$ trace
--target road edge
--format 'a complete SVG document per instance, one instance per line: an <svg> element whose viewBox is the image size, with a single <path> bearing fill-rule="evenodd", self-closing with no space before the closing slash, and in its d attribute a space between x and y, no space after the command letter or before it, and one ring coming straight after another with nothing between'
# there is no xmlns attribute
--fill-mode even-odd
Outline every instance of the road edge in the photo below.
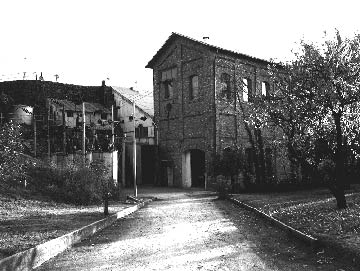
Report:
<svg viewBox="0 0 360 271"><path fill-rule="evenodd" d="M230 201L237 205L253 212L264 218L273 224L282 229L293 235L304 242L309 245L313 248L317 248L320 244L319 240L316 238L293 228L290 226L278 220L263 212L258 209L238 200L233 198L228 198Z"/></svg>
<svg viewBox="0 0 360 271"><path fill-rule="evenodd" d="M312 249L317 249L321 247L327 248L344 255L344 258L348 259L355 265L360 263L360 251L347 247L343 244L327 238L323 236L319 236L318 238L313 237L293 228L290 226L276 219L254 207L247 204L234 198L228 197L227 199L237 205L253 212L264 218L270 222L274 225L286 231L292 235L303 241L307 244L311 246Z"/></svg>
<svg viewBox="0 0 360 271"><path fill-rule="evenodd" d="M101 220L92 223L88 225L64 235L41 244L3 259L0 262L0 270L5 271L16 271L31 270L39 266L50 259L54 257L73 245L107 227L117 220L126 216L138 210L153 200L148 198L147 200L140 202L133 206L129 207Z"/></svg>

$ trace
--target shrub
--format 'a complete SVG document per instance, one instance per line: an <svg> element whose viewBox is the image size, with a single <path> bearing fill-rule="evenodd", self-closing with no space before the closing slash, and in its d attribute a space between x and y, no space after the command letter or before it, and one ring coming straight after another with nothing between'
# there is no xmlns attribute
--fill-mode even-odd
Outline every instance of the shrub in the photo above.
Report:
<svg viewBox="0 0 360 271"><path fill-rule="evenodd" d="M64 178L64 187L63 185L64 193L64 197L66 201L71 203L87 205L88 204L100 202L102 198L102 182L97 176L91 169L87 167L83 167L73 172L66 177L68 178Z"/></svg>
<svg viewBox="0 0 360 271"><path fill-rule="evenodd" d="M100 165L94 166L93 164L89 166L83 165L82 162L73 162L63 168L57 168L56 166L52 165L43 166L34 168L29 171L29 175L32 177L28 187L33 190L41 193L52 198L53 200L82 205L86 205L101 202L105 196L112 195L117 195L113 192L116 191L115 186L110 178L106 178L106 167Z"/></svg>
<svg viewBox="0 0 360 271"><path fill-rule="evenodd" d="M219 199L225 199L227 198L229 193L231 190L231 180L226 178L222 175L218 175L216 178L216 182Z"/></svg>

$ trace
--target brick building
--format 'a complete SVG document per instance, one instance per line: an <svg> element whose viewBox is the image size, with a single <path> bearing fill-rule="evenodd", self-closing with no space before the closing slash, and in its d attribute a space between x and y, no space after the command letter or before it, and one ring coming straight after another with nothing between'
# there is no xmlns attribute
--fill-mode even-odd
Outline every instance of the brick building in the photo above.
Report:
<svg viewBox="0 0 360 271"><path fill-rule="evenodd" d="M163 45L145 67L153 69L154 105L154 116L159 128L159 143L163 176L169 186L191 187L204 185L204 180L213 175L213 162L217 154L221 154L228 148L238 148L244 153L244 160L251 160L249 136L244 126L243 120L237 112L240 102L245 108L247 103L251 103L254 96L259 95L265 95L272 90L273 86L268 73L268 66L271 62L210 45L173 32ZM271 149L268 143L276 137L274 129L268 129L261 132L264 138L263 149L267 156L267 167L272 167L271 174L278 178L283 178L285 173L278 168L288 168L287 162L276 158L275 151Z"/></svg>

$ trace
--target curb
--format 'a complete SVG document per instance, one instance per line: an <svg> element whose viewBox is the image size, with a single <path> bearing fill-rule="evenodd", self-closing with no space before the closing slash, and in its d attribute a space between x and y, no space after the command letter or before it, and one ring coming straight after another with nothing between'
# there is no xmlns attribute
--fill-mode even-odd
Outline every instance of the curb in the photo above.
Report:
<svg viewBox="0 0 360 271"><path fill-rule="evenodd" d="M301 240L312 247L312 248L316 248L318 247L320 243L318 239L313 237L293 228L282 222L278 220L259 210L258 209L238 200L233 198L228 198L229 200L237 205L253 212L259 215L269 221L276 226L288 232Z"/></svg>
<svg viewBox="0 0 360 271"><path fill-rule="evenodd" d="M39 266L48 260L54 257L69 247L92 235L110 225L117 220L126 216L136 211L144 206L153 200L147 200L120 211L110 216L62 236L51 240L19 253L15 254L0 261L0 270L5 271L10 271L31 270Z"/></svg>

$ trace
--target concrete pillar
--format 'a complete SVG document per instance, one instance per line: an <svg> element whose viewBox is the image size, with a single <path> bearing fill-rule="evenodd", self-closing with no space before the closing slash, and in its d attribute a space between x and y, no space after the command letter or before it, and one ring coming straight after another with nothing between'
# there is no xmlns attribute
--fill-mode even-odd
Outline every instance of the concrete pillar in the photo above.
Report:
<svg viewBox="0 0 360 271"><path fill-rule="evenodd" d="M182 186L185 187L191 187L191 153L192 152L188 151L182 154Z"/></svg>

